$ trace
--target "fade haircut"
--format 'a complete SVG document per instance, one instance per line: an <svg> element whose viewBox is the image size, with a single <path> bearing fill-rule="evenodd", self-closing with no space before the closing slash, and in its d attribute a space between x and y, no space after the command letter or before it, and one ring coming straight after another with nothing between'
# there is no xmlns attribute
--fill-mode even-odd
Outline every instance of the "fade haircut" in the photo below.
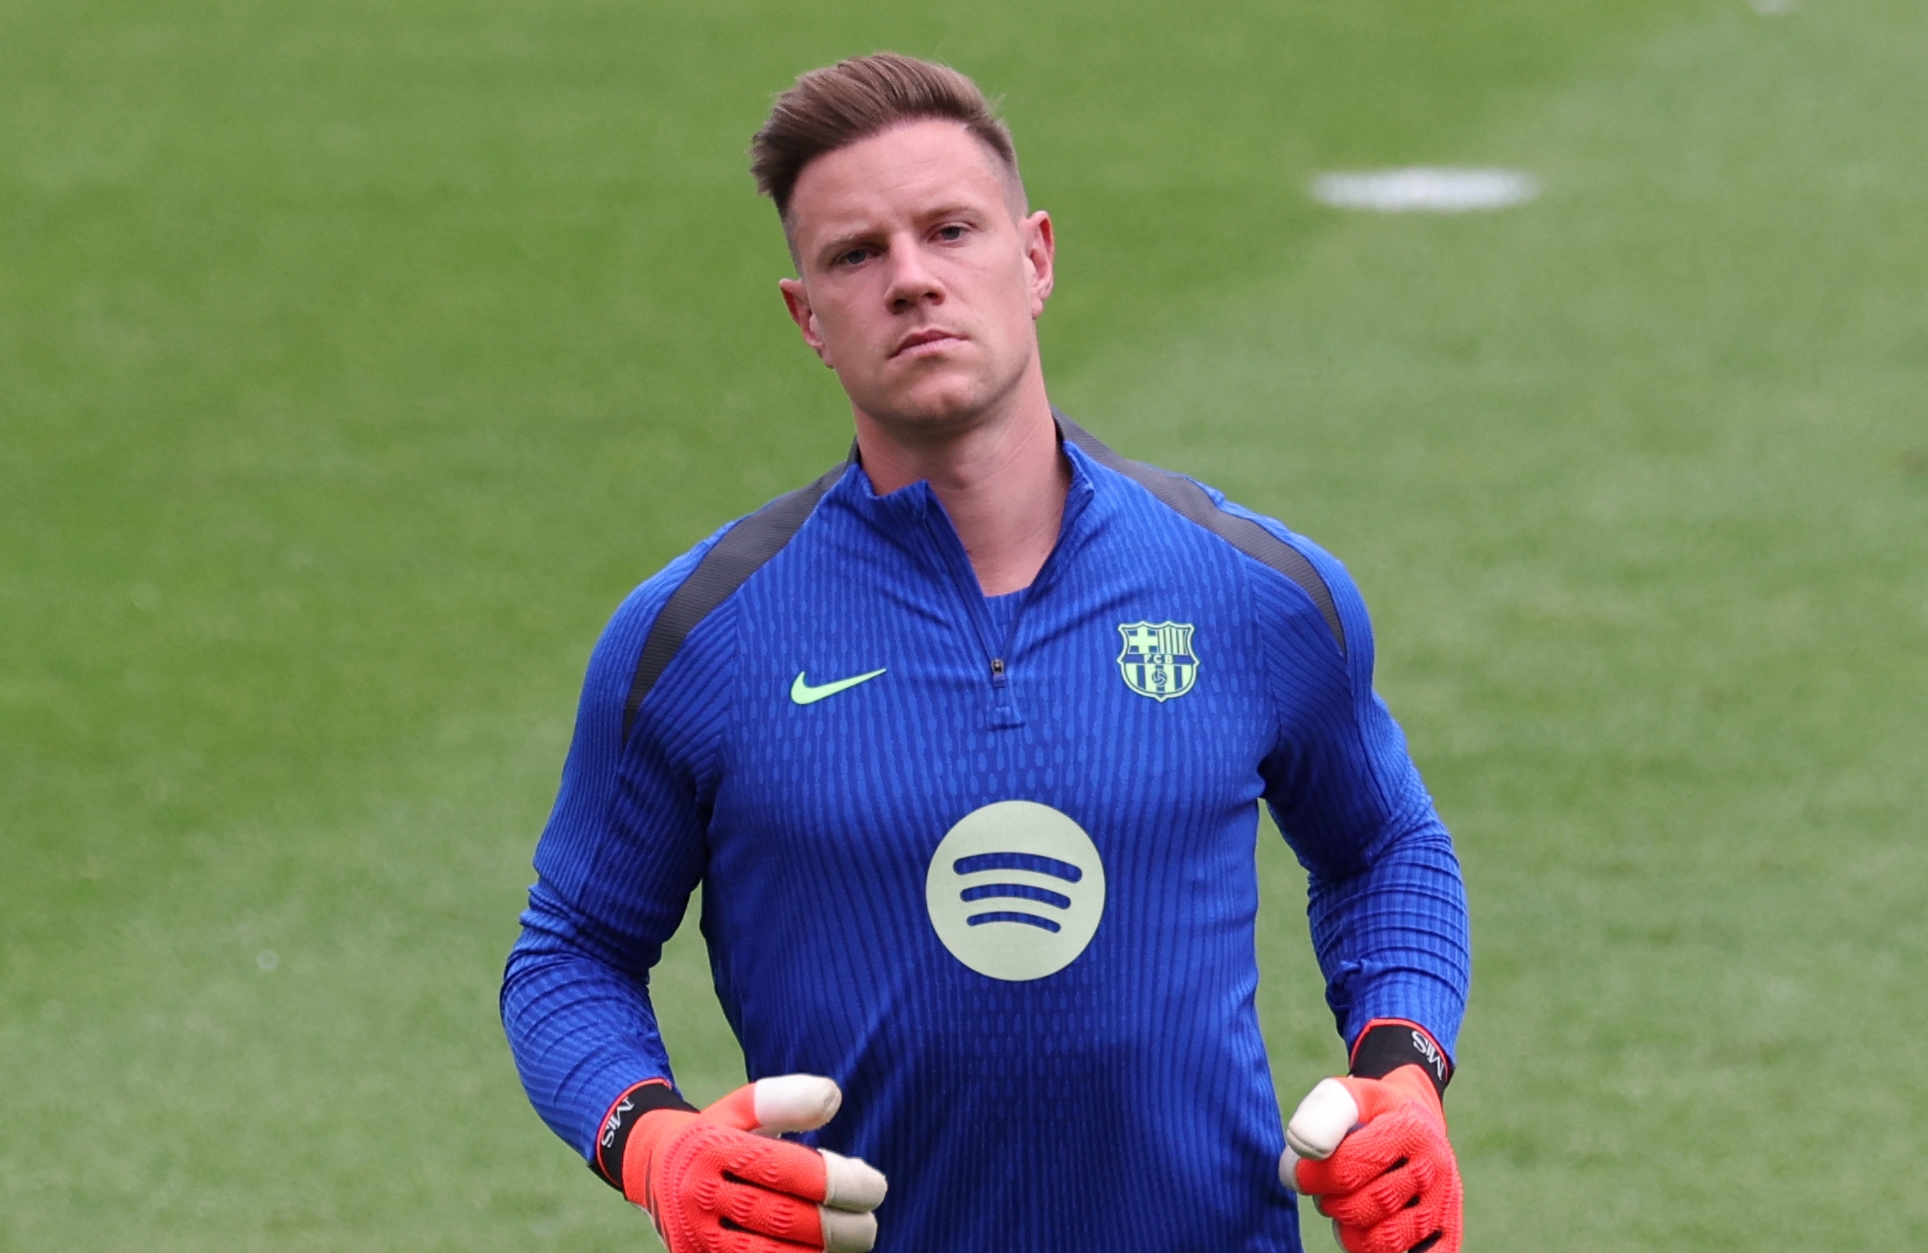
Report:
<svg viewBox="0 0 1928 1253"><path fill-rule="evenodd" d="M973 80L950 67L890 52L881 52L806 72L776 99L768 120L752 139L751 170L760 192L773 200L796 255L789 208L798 177L811 161L905 123L928 120L952 120L965 126L997 159L1011 192L1010 201L1021 216L1026 204L1011 134Z"/></svg>

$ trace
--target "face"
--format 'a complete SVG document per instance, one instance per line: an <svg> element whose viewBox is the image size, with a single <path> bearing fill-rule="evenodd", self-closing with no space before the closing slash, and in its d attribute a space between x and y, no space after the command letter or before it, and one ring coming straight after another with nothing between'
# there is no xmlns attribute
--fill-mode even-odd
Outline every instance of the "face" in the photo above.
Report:
<svg viewBox="0 0 1928 1253"><path fill-rule="evenodd" d="M835 371L857 410L883 426L931 431L970 424L1016 390L1028 372L1039 370L1035 323L1052 288L1053 239L1050 218L1043 212L1022 216L1015 190L994 154L958 122L927 121L905 124L814 160L803 169L790 202L790 226L802 277L779 283L787 305L807 344Z"/></svg>

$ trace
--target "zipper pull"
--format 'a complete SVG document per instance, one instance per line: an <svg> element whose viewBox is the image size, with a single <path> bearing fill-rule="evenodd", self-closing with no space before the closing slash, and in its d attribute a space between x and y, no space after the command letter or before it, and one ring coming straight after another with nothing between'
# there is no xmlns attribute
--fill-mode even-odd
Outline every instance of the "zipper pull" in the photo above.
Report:
<svg viewBox="0 0 1928 1253"><path fill-rule="evenodd" d="M991 673L994 678L999 678L1003 676L1006 668L1003 658L992 658L990 665Z"/></svg>

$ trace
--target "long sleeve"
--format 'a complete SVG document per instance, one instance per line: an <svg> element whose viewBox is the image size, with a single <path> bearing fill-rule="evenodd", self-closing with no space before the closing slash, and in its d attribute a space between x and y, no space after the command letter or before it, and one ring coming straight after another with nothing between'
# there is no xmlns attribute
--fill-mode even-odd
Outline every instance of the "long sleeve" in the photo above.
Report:
<svg viewBox="0 0 1928 1253"><path fill-rule="evenodd" d="M715 613L693 633L627 728L623 708L649 626L714 538L639 588L616 613L593 652L557 800L535 853L538 880L531 889L521 935L509 955L501 997L502 1018L523 1084L535 1109L555 1132L590 1160L605 1111L623 1091L643 1079L673 1079L648 992L648 977L705 871L708 812L729 711L731 614Z"/></svg>
<svg viewBox="0 0 1928 1253"><path fill-rule="evenodd" d="M1405 1018L1425 1026L1449 1054L1454 1051L1470 978L1470 943L1463 881L1451 841L1410 757L1402 732L1372 688L1373 636L1365 605L1343 565L1302 538L1279 533L1312 562L1331 594L1344 635L1341 645L1301 588L1269 574L1253 582L1280 715L1279 743L1264 766L1267 803L1309 877L1308 911L1313 941L1339 1031L1349 1045L1373 1018Z"/></svg>

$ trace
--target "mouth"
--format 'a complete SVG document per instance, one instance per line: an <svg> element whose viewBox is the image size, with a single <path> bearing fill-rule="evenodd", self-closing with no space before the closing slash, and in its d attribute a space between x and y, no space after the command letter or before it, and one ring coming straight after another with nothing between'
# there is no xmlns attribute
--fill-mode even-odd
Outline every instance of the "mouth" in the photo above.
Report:
<svg viewBox="0 0 1928 1253"><path fill-rule="evenodd" d="M891 353L891 358L910 357L928 355L928 351L941 351L943 345L963 342L963 336L937 328L928 328L908 334Z"/></svg>

